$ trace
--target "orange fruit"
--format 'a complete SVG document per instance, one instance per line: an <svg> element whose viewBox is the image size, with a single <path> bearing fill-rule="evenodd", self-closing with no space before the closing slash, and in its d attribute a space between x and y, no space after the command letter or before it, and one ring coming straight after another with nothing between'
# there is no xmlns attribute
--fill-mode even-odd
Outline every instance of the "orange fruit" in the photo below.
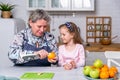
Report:
<svg viewBox="0 0 120 80"><path fill-rule="evenodd" d="M109 72L107 71L101 71L100 74L100 78L103 79L108 79L109 77Z"/></svg>
<svg viewBox="0 0 120 80"><path fill-rule="evenodd" d="M118 70L115 66L111 66L113 67L110 67L109 71L109 75L111 78L115 77L117 72L118 72Z"/></svg>
<svg viewBox="0 0 120 80"><path fill-rule="evenodd" d="M104 64L103 67L105 67L109 69L108 65Z"/></svg>
<svg viewBox="0 0 120 80"><path fill-rule="evenodd" d="M50 52L48 55L48 59L54 59L56 56L55 52Z"/></svg>
<svg viewBox="0 0 120 80"><path fill-rule="evenodd" d="M109 77L111 78L115 77L116 74L114 70L110 69L112 70L109 70Z"/></svg>
<svg viewBox="0 0 120 80"><path fill-rule="evenodd" d="M112 66L112 68L111 66L109 70L111 70L115 72L116 74L118 71L118 69L114 66Z"/></svg>
<svg viewBox="0 0 120 80"><path fill-rule="evenodd" d="M109 69L109 68L105 63L101 69L101 71L108 71Z"/></svg>

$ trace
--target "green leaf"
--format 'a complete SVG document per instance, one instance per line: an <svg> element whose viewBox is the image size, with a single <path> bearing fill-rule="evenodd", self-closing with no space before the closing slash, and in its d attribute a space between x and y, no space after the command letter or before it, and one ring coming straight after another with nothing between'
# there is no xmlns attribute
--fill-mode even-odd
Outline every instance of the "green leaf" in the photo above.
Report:
<svg viewBox="0 0 120 80"><path fill-rule="evenodd" d="M16 5L9 4L7 3L2 3L1 1L0 6L0 10L3 11L10 11L14 9Z"/></svg>

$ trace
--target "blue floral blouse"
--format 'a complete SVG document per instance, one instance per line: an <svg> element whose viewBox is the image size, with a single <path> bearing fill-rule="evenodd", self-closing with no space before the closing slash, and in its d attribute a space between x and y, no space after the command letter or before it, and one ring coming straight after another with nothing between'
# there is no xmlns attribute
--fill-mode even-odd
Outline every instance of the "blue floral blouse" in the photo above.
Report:
<svg viewBox="0 0 120 80"><path fill-rule="evenodd" d="M32 60L35 60L39 58L38 56L34 56L33 53L35 51L39 51L37 50L43 49L47 50L49 52L53 51L57 54L58 52L57 43L54 36L50 33L49 32L45 32L43 36L41 37L37 37L32 34L31 29L32 28L27 28L23 30L22 31L15 35L12 43L10 46L10 48L8 54L9 59L13 61L13 63L18 64L22 64L28 62ZM25 57L25 56L29 56L30 57ZM36 44L37 42L37 46Z"/></svg>

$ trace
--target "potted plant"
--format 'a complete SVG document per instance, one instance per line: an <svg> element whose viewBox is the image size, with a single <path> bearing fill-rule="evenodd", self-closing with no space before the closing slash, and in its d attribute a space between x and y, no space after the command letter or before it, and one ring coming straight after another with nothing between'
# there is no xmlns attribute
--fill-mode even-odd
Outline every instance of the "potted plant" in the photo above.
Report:
<svg viewBox="0 0 120 80"><path fill-rule="evenodd" d="M12 14L11 10L13 10L15 6L16 5L12 5L7 3L0 3L0 9L2 12L1 11L1 16L4 18L9 18L13 15Z"/></svg>

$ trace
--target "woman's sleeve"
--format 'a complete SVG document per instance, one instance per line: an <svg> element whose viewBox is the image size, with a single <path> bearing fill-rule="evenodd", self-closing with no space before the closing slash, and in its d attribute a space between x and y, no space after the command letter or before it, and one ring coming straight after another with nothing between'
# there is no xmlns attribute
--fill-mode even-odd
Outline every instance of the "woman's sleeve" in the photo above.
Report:
<svg viewBox="0 0 120 80"><path fill-rule="evenodd" d="M78 54L78 58L76 58L75 63L76 61L76 66L79 67L86 65L85 64L85 54L84 47L81 45L79 48Z"/></svg>
<svg viewBox="0 0 120 80"><path fill-rule="evenodd" d="M58 47L57 42L54 36L55 35L49 34L51 37L48 38L47 36L49 46L53 52L56 52L54 53L58 54ZM49 38L50 38L50 39L49 40Z"/></svg>
<svg viewBox="0 0 120 80"><path fill-rule="evenodd" d="M23 57L27 55L29 54L27 53L32 54L33 54L33 51L27 51L23 50L23 46L24 40L23 35L24 34L20 33L15 35L13 40L9 48L8 55L9 59L14 63L16 64L20 64L23 63L28 62L28 59L24 59ZM29 61L33 59L34 58L29 58Z"/></svg>

